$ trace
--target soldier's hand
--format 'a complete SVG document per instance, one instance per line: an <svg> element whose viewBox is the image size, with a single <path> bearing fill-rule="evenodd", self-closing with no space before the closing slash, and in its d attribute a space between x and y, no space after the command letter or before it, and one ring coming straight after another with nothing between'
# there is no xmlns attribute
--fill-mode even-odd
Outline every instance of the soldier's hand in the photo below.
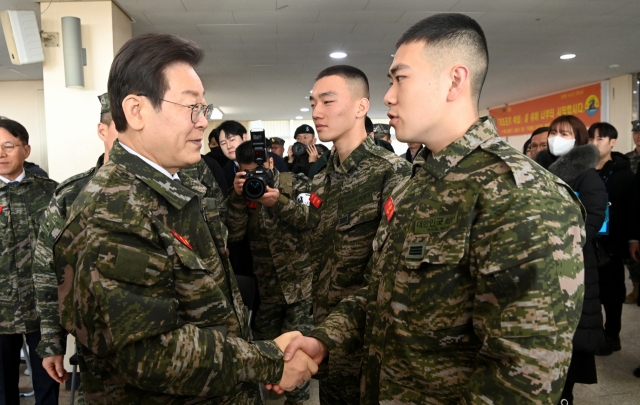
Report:
<svg viewBox="0 0 640 405"><path fill-rule="evenodd" d="M43 367L47 372L52 379L59 383L63 383L69 379L69 375L63 366L64 355L56 355L49 357L43 359Z"/></svg>
<svg viewBox="0 0 640 405"><path fill-rule="evenodd" d="M279 189L275 189L267 186L267 190L263 196L259 199L257 201L263 205L267 207L271 207L276 204L280 195Z"/></svg>
<svg viewBox="0 0 640 405"><path fill-rule="evenodd" d="M317 365L319 365L327 355L328 351L326 345L320 340L313 338L301 336L293 338L284 351L284 356L285 364L295 358L296 354L303 352L308 355L313 362ZM267 384L265 388L272 390L281 395L285 390L282 386L274 384L274 385Z"/></svg>
<svg viewBox="0 0 640 405"><path fill-rule="evenodd" d="M631 242L629 245L629 251L632 259L637 262L640 262L640 242Z"/></svg>
<svg viewBox="0 0 640 405"><path fill-rule="evenodd" d="M290 145L288 148L287 156L288 160L288 163L293 163L294 159L293 151L292 146L294 145Z"/></svg>
<svg viewBox="0 0 640 405"><path fill-rule="evenodd" d="M242 171L241 172L237 172L235 176L233 186L236 193L236 194L241 195L243 194L243 186L245 182L245 178L246 172Z"/></svg>
<svg viewBox="0 0 640 405"><path fill-rule="evenodd" d="M319 157L316 146L312 144L307 147L307 151L309 156L308 162L312 163L317 161Z"/></svg>

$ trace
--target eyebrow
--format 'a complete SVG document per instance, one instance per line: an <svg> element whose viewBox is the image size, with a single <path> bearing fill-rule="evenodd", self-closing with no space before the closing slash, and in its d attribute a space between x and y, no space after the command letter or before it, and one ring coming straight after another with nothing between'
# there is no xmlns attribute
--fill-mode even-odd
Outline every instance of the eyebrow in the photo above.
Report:
<svg viewBox="0 0 640 405"><path fill-rule="evenodd" d="M395 75L399 70L410 69L411 69L409 65L403 64L399 64L395 66L391 68L390 67L389 74L386 75L390 78L391 78L391 75Z"/></svg>
<svg viewBox="0 0 640 405"><path fill-rule="evenodd" d="M196 91L190 90L186 90L181 93L183 94L187 94L192 95L196 97L202 96ZM204 97L205 93L203 90L202 97Z"/></svg>
<svg viewBox="0 0 640 405"><path fill-rule="evenodd" d="M336 94L336 93L332 91L327 91L329 92L326 92L319 94L318 98L322 98L328 96L335 96ZM316 99L312 96L310 96L309 100L314 100Z"/></svg>

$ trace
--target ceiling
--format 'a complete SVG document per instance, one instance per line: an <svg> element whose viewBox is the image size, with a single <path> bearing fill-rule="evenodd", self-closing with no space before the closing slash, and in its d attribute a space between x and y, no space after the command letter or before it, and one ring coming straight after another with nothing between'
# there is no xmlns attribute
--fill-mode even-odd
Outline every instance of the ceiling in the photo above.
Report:
<svg viewBox="0 0 640 405"><path fill-rule="evenodd" d="M462 12L475 18L485 30L489 46L490 68L480 102L480 108L493 107L639 71L638 42L640 35L640 0L117 0L118 4L136 21L133 25L133 35L152 32L176 34L194 40L202 46L206 54L204 62L198 69L210 100L225 113L225 119L253 120L292 119L298 115L310 119L310 112L300 112L300 108L309 106L307 99L315 76L322 69L333 64L344 63L359 67L368 75L371 85L371 117L381 118L387 115L382 100L388 85L387 73L398 37L415 22L438 12ZM15 66L10 63L4 39L0 41L0 81L42 79L42 64ZM0 9L32 9L39 13L39 5L32 0L0 0ZM339 49L349 55L341 60L331 59L328 54ZM560 60L559 55L572 52L578 56L571 60ZM619 68L608 68L616 63Z"/></svg>

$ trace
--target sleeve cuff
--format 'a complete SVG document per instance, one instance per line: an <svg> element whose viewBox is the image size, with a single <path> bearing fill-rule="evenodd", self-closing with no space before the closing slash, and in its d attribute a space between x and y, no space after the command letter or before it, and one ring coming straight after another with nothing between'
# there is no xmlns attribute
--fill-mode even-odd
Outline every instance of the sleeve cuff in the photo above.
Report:
<svg viewBox="0 0 640 405"><path fill-rule="evenodd" d="M283 353L274 341L257 341L248 343L249 349L255 353L253 360L249 359L243 366L244 381L269 384L276 384L281 380L284 368Z"/></svg>
<svg viewBox="0 0 640 405"><path fill-rule="evenodd" d="M307 336L317 339L323 342L326 346L328 351L332 351L338 346L338 342L335 341L330 338L329 335L321 325L310 332Z"/></svg>

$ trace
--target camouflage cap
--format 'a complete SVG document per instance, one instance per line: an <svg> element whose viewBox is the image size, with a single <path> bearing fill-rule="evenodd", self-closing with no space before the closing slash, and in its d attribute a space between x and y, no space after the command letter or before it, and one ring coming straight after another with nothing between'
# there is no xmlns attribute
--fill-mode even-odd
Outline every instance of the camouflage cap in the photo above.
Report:
<svg viewBox="0 0 640 405"><path fill-rule="evenodd" d="M386 124L374 124L374 130L373 130L375 138L380 139L391 135L390 130L390 125Z"/></svg>
<svg viewBox="0 0 640 405"><path fill-rule="evenodd" d="M633 132L640 131L640 120L635 120L631 122L632 126L632 130Z"/></svg>
<svg viewBox="0 0 640 405"><path fill-rule="evenodd" d="M277 137L272 137L268 139L268 143L272 145L273 144L283 145L285 144L285 140L281 138Z"/></svg>
<svg viewBox="0 0 640 405"><path fill-rule="evenodd" d="M110 112L110 101L109 103L108 93L105 93L97 97L99 99L101 106L100 114L101 112L101 114Z"/></svg>

